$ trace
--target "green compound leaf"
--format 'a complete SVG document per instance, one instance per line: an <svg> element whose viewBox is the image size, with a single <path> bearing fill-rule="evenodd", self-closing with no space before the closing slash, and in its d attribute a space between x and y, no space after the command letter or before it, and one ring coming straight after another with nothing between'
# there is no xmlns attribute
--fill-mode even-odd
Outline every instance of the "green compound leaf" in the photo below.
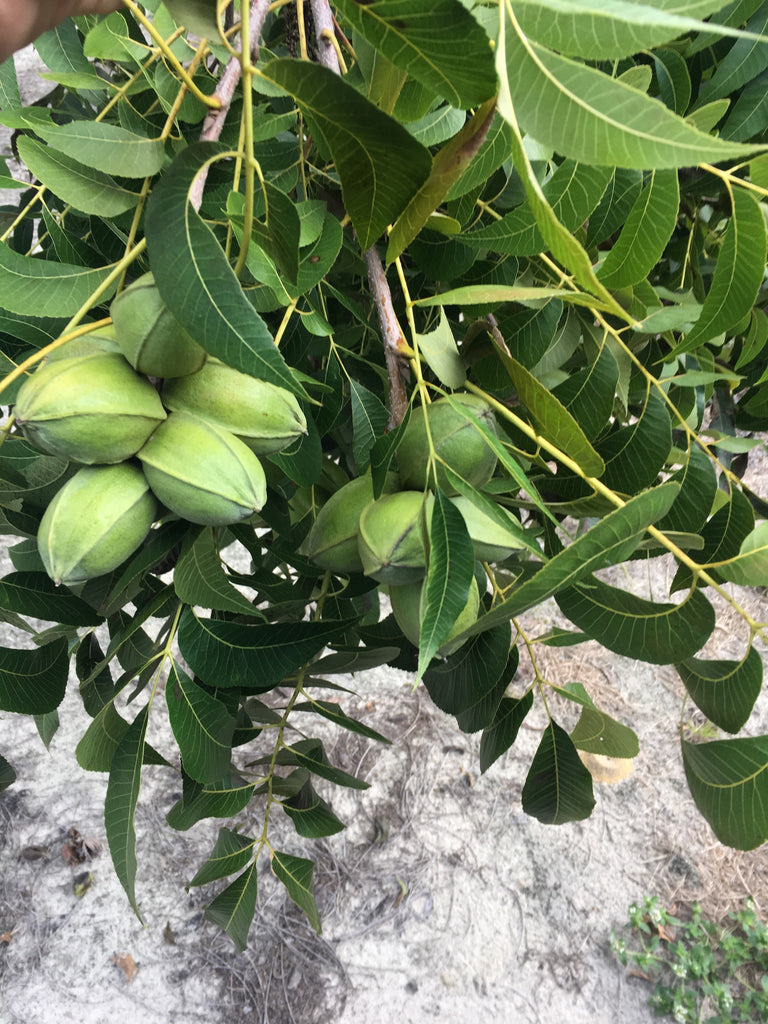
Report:
<svg viewBox="0 0 768 1024"><path fill-rule="evenodd" d="M76 746L76 755L78 763L85 771L109 772L116 751L129 727L130 723L121 717L111 701L96 714Z"/></svg>
<svg viewBox="0 0 768 1024"><path fill-rule="evenodd" d="M562 365L557 354L561 345L566 344L569 350L568 355L572 354L571 346L574 340L578 344L579 325L570 310L563 321L564 303L559 299L552 299L541 304L525 307L499 319L499 331L503 337L512 356L539 378L540 373L558 369Z"/></svg>
<svg viewBox="0 0 768 1024"><path fill-rule="evenodd" d="M742 850L755 849L768 839L768 736L740 738L693 744L686 741L681 742L684 768L689 787L697 807L709 823L718 839L724 844Z"/></svg>
<svg viewBox="0 0 768 1024"><path fill-rule="evenodd" d="M502 18L497 59L497 68L501 82L498 104L500 112L509 126L512 157L517 172L521 178L527 198L534 215L538 229L554 257L569 269L580 286L598 298L604 307L622 317L624 313L620 306L595 275L591 258L582 245L577 235L567 230L557 217L547 199L531 164L518 120L516 102L512 97L506 79L504 41L504 22Z"/></svg>
<svg viewBox="0 0 768 1024"><path fill-rule="evenodd" d="M66 586L56 586L46 573L15 572L0 579L0 608L50 621L78 626L97 626L102 620L86 602L76 596Z"/></svg>
<svg viewBox="0 0 768 1024"><path fill-rule="evenodd" d="M346 772L334 766L329 762L321 741L312 739L298 741L298 742L286 748L287 763L295 763L324 779L342 787L360 790L369 789L369 784Z"/></svg>
<svg viewBox="0 0 768 1024"><path fill-rule="evenodd" d="M714 564L722 578L730 579L729 570L733 571L737 576L751 565L751 572L760 578L760 565L765 560L761 556L761 526L754 528L754 514L751 504L742 491L733 487L728 498L698 531L704 543L702 549L696 553L696 561L702 565ZM692 571L681 564L672 582L671 592L688 587L693 579ZM744 544L753 536L752 544L756 542L753 562L752 555L745 550L745 559L739 557ZM720 562L725 572L720 573ZM735 577L732 582L740 582Z"/></svg>
<svg viewBox="0 0 768 1024"><path fill-rule="evenodd" d="M184 27L202 38L216 39L218 35L218 25L215 5L208 0L164 0L164 4L168 9L176 23Z"/></svg>
<svg viewBox="0 0 768 1024"><path fill-rule="evenodd" d="M388 419L388 412L377 396L353 379L349 380L353 433L353 453L358 474L364 473L370 462L371 452L377 440L384 435Z"/></svg>
<svg viewBox="0 0 768 1024"><path fill-rule="evenodd" d="M35 125L35 132L55 150L104 174L140 178L154 175L162 168L165 156L165 148L162 140L145 138L116 125L93 121L73 121L62 125Z"/></svg>
<svg viewBox="0 0 768 1024"><path fill-rule="evenodd" d="M509 159L510 149L511 130L502 117L498 115L491 126L488 135L477 154L459 179L449 192L446 199L451 200L466 195L485 183L491 175Z"/></svg>
<svg viewBox="0 0 768 1024"><path fill-rule="evenodd" d="M643 174L641 170L616 168L613 173L599 204L590 217L587 232L586 245L591 246L601 243L623 227L636 200L640 193L643 183Z"/></svg>
<svg viewBox="0 0 768 1024"><path fill-rule="evenodd" d="M174 572L173 586L179 599L187 604L214 610L254 615L254 605L232 585L224 571L214 537L214 531L209 528L196 535L192 534L186 538Z"/></svg>
<svg viewBox="0 0 768 1024"><path fill-rule="evenodd" d="M503 697L492 721L482 734L480 752L480 768L483 773L514 744L519 730L533 703L533 693L530 689L521 699Z"/></svg>
<svg viewBox="0 0 768 1024"><path fill-rule="evenodd" d="M536 638L537 642L545 646L558 647L566 647L579 645L589 639L584 633L555 627Z"/></svg>
<svg viewBox="0 0 768 1024"><path fill-rule="evenodd" d="M661 257L676 225L679 205L679 189L677 173L673 170L656 170L651 173L648 182L635 202L619 237L598 269L597 276L607 288L616 289L631 286L645 279Z"/></svg>
<svg viewBox="0 0 768 1024"><path fill-rule="evenodd" d="M766 226L759 202L743 189L738 188L733 191L733 208L718 256L714 274L697 322L671 354L675 355L691 351L719 334L732 328L748 314L755 301L762 283L766 256Z"/></svg>
<svg viewBox="0 0 768 1024"><path fill-rule="evenodd" d="M0 648L0 709L14 713L40 715L53 711L61 704L66 690L69 666L68 646L66 639L62 638L32 650Z"/></svg>
<svg viewBox="0 0 768 1024"><path fill-rule="evenodd" d="M91 66L83 52L83 47L73 20L67 19L55 28L43 34L37 38L34 44L35 49L42 60L51 71L77 71L92 72Z"/></svg>
<svg viewBox="0 0 768 1024"><path fill-rule="evenodd" d="M188 884L187 888L197 887L233 874L245 866L252 856L254 845L254 840L230 829L222 827L219 831L215 845L208 859L202 866Z"/></svg>
<svg viewBox="0 0 768 1024"><path fill-rule="evenodd" d="M763 679L763 661L756 649L751 646L741 661L725 660L709 660L690 658L675 666L691 698L711 722L730 733L737 733L748 720L755 702L761 691Z"/></svg>
<svg viewBox="0 0 768 1024"><path fill-rule="evenodd" d="M146 57L148 48L131 38L125 17L117 11L96 22L87 34L82 51L86 57L98 58L105 61L110 60L127 63L131 57L137 63Z"/></svg>
<svg viewBox="0 0 768 1024"><path fill-rule="evenodd" d="M239 687L252 694L267 692L320 651L329 640L336 638L345 623L299 622L287 624L248 625L220 620L199 618L189 609L185 609L180 622L178 640L181 653L194 673L209 685L226 688Z"/></svg>
<svg viewBox="0 0 768 1024"><path fill-rule="evenodd" d="M755 587L768 586L768 521L764 520L755 527L742 542L739 553L728 561L717 565L718 574L727 581L742 585Z"/></svg>
<svg viewBox="0 0 768 1024"><path fill-rule="evenodd" d="M764 71L743 88L738 98L729 111L728 116L720 131L724 138L742 142L748 140L761 131L768 113L768 94L765 87L768 82L768 71ZM761 185L753 169L752 180ZM765 158L757 157L758 161Z"/></svg>
<svg viewBox="0 0 768 1024"><path fill-rule="evenodd" d="M518 302L522 303L557 298L572 302L576 305L587 305L599 309L605 309L603 305L592 296L582 292L575 292L557 288L528 286L487 284L458 287L433 296L428 296L415 300L414 305L425 307L453 305L467 306Z"/></svg>
<svg viewBox="0 0 768 1024"><path fill-rule="evenodd" d="M308 780L298 792L282 802L282 807L293 823L297 833L303 837L315 839L333 835L343 830L345 826L336 816L330 807L315 791Z"/></svg>
<svg viewBox="0 0 768 1024"><path fill-rule="evenodd" d="M285 362L265 324L246 297L215 235L189 203L189 191L195 178L207 161L223 151L219 145L198 143L182 151L151 193L146 211L146 236L155 279L164 302L189 333L211 354L244 373L259 377L303 397L305 393Z"/></svg>
<svg viewBox="0 0 768 1024"><path fill-rule="evenodd" d="M739 39L719 62L712 76L703 85L694 109L700 109L718 99L730 96L761 73L768 65L768 42L765 37L768 26L768 11L761 4L755 14L746 23L746 32L760 36L760 40L753 37ZM724 31L720 25L715 30L719 33Z"/></svg>
<svg viewBox="0 0 768 1024"><path fill-rule="evenodd" d="M386 263L392 263L416 237L476 156L487 136L495 114L495 98L482 106L452 139L435 155L430 175L400 216L391 231L386 256Z"/></svg>
<svg viewBox="0 0 768 1024"><path fill-rule="evenodd" d="M288 305L292 299L311 291L331 270L340 251L343 239L343 232L339 221L324 206L321 215L315 219L307 217L304 222L307 228L316 222L320 228L317 237L310 233L307 241L302 238L298 256L299 262L296 276L292 279L279 270L268 250L260 245L263 241L254 223L254 235L245 263L255 279L271 291L273 297L266 308L271 309L275 304ZM231 192L227 201L227 213L235 228L238 239L242 237L245 198L239 193ZM291 225L280 224L280 244L283 260L287 262L293 246ZM272 230L275 218L279 221L274 204L272 208L273 217L268 226ZM288 216L294 221L293 213Z"/></svg>
<svg viewBox="0 0 768 1024"><path fill-rule="evenodd" d="M313 674L326 675L363 672L388 663L395 657L400 648L391 646L377 647L360 647L338 650L319 659L312 664ZM325 702L318 701L317 706L323 706ZM335 712L337 705L333 704L332 708Z"/></svg>
<svg viewBox="0 0 768 1024"><path fill-rule="evenodd" d="M274 850L272 858L272 869L277 878L283 883L292 901L304 911L313 929L319 934L321 933L321 924L312 888L314 865L311 860L297 857Z"/></svg>
<svg viewBox="0 0 768 1024"><path fill-rule="evenodd" d="M693 589L679 605L648 601L592 578L589 582L558 593L555 598L563 613L577 626L608 649L624 656L655 664L672 664L691 656L704 646L715 626L715 614L711 604L698 589Z"/></svg>
<svg viewBox="0 0 768 1024"><path fill-rule="evenodd" d="M224 705L196 684L175 662L171 668L166 687L166 699L170 723L179 748L185 772L196 781L206 783L217 781L225 775L230 768L232 740L235 727L235 719L231 717Z"/></svg>
<svg viewBox="0 0 768 1024"><path fill-rule="evenodd" d="M254 862L210 903L204 913L204 917L216 924L230 937L238 950L242 953L247 947L248 934L254 917L258 892L256 863Z"/></svg>
<svg viewBox="0 0 768 1024"><path fill-rule="evenodd" d="M470 502L480 512L492 521L498 531L495 535L495 542L512 547L527 547L537 558L541 558L541 549L536 541L534 532L524 529L517 519L491 498L468 483L446 466L444 467L448 481L453 488ZM524 488L529 494L536 495L532 484L528 483Z"/></svg>
<svg viewBox="0 0 768 1024"><path fill-rule="evenodd" d="M168 812L166 819L171 828L181 831L187 830L199 821L207 817L230 818L241 812L249 803L256 788L255 784L247 783L238 776L227 774L223 779L215 783L197 784L186 776L182 798Z"/></svg>
<svg viewBox="0 0 768 1024"><path fill-rule="evenodd" d="M19 254L0 242L0 306L6 313L27 314L33 308L40 317L66 318L75 315L84 304L96 304L92 297L99 289L112 271L110 267L94 270L75 265L54 262ZM102 293L102 299L110 297L116 285L111 285L106 293Z"/></svg>
<svg viewBox="0 0 768 1024"><path fill-rule="evenodd" d="M515 359L499 350L499 357L506 369L521 400L529 411L540 434L574 461L587 476L600 477L606 469L604 461L590 443L576 420L552 393Z"/></svg>
<svg viewBox="0 0 768 1024"><path fill-rule="evenodd" d="M402 212L429 175L432 164L431 155L406 129L363 97L359 92L327 68L303 61L284 58L269 62L263 70L264 75L290 93L305 112L329 149L339 175L345 207L351 218L363 250L367 250Z"/></svg>
<svg viewBox="0 0 768 1024"><path fill-rule="evenodd" d="M719 35L742 36L742 32L718 24L716 19L710 24L689 15L707 16L721 9L724 4L715 0L686 3L675 0L656 0L652 3L626 2L622 0L515 0L515 13L522 29L531 39L567 55L597 60L618 59L652 48L692 31L715 31Z"/></svg>
<svg viewBox="0 0 768 1024"><path fill-rule="evenodd" d="M699 533L710 513L717 489L717 479L712 461L699 445L693 445L689 451L687 460L681 469L671 476L671 480L680 484L680 493L668 513L656 525L659 530L664 531Z"/></svg>
<svg viewBox="0 0 768 1024"><path fill-rule="evenodd" d="M570 736L551 719L544 732L525 781L522 793L522 807L525 812L545 824L561 824L589 817L595 805L591 775L581 761Z"/></svg>
<svg viewBox="0 0 768 1024"><path fill-rule="evenodd" d="M0 110L19 109L22 105L13 55L0 63Z"/></svg>
<svg viewBox="0 0 768 1024"><path fill-rule="evenodd" d="M630 494L652 485L668 456L672 443L672 432L670 416L664 401L649 385L644 404L636 421L614 431L597 445L599 453L605 461L604 483L621 494Z"/></svg>
<svg viewBox="0 0 768 1024"><path fill-rule="evenodd" d="M654 51L654 66L659 89L659 97L670 109L681 115L685 115L690 103L692 92L692 86L690 73L683 57L674 49L661 47Z"/></svg>
<svg viewBox="0 0 768 1024"><path fill-rule="evenodd" d="M436 328L426 333L415 335L415 340L421 355L443 385L452 389L462 388L466 380L466 372L461 360L450 324L443 308L440 307L440 320Z"/></svg>
<svg viewBox="0 0 768 1024"><path fill-rule="evenodd" d="M147 570L151 570L170 557L188 534L197 535L199 527L181 520L170 520L149 533L144 545L127 563L122 573L111 582L109 594L105 597L99 609L108 617L120 611L127 602L140 579Z"/></svg>
<svg viewBox="0 0 768 1024"><path fill-rule="evenodd" d="M579 721L570 734L575 746L588 752L614 758L634 758L639 752L639 741L633 730L623 725L597 708L583 684L575 681L561 686L552 685L552 690L562 697L581 706L582 710Z"/></svg>
<svg viewBox="0 0 768 1024"><path fill-rule="evenodd" d="M336 5L350 25L393 64L436 94L444 97L452 106L464 109L475 106L495 94L496 82L491 45L486 33L459 0L430 0L429 4L418 0L375 0L365 3L354 0L340 0Z"/></svg>
<svg viewBox="0 0 768 1024"><path fill-rule="evenodd" d="M549 204L555 217L567 231L574 232L585 223L597 206L613 175L613 169L605 167L592 167L565 159L542 187L543 196ZM461 235L463 243L483 249L487 248L508 255L524 256L537 254L547 247L537 226L534 208L530 202L526 202L490 225Z"/></svg>
<svg viewBox="0 0 768 1024"><path fill-rule="evenodd" d="M635 758L639 752L639 743L636 733L630 728L620 723L594 706L584 706L578 722L570 735L576 749L612 758Z"/></svg>
<svg viewBox="0 0 768 1024"><path fill-rule="evenodd" d="M584 576L601 568L624 561L633 553L649 526L668 511L678 492L678 485L667 483L634 497L621 508L611 512L543 566L531 577L518 585L510 597L479 618L477 622L459 637L466 638L514 617L560 591L571 586Z"/></svg>
<svg viewBox="0 0 768 1024"><path fill-rule="evenodd" d="M87 771L109 771L118 748L123 738L130 727L130 723L120 716L112 700L103 706L80 738L75 750L78 764ZM149 744L144 742L144 765L166 765L169 763Z"/></svg>
<svg viewBox="0 0 768 1024"><path fill-rule="evenodd" d="M19 154L33 175L64 201L84 213L107 218L115 217L136 206L140 197L138 193L125 189L109 176L59 152L29 137L24 136L18 139Z"/></svg>
<svg viewBox="0 0 768 1024"><path fill-rule="evenodd" d="M50 745L52 740L59 728L60 723L58 711L53 711L42 715L34 716L34 721L41 739L47 750L50 750Z"/></svg>
<svg viewBox="0 0 768 1024"><path fill-rule="evenodd" d="M253 227L253 236L287 279L289 285L295 285L298 278L299 270L301 223L297 207L287 195L268 181L264 181L261 186L266 205L266 215L264 224L254 220Z"/></svg>
<svg viewBox="0 0 768 1024"><path fill-rule="evenodd" d="M136 850L135 813L139 795L149 707L145 706L139 713L123 737L112 760L105 803L105 829L113 863L119 879L137 916L141 920L135 893L135 884L137 868Z"/></svg>
<svg viewBox="0 0 768 1024"><path fill-rule="evenodd" d="M345 713L339 704L320 700L315 700L305 703L298 703L294 705L294 711L314 712L347 730L378 742L388 744L392 742L375 730L352 718ZM362 664L353 664L344 671L364 671L366 666ZM327 668L320 669L320 662L315 662L312 667L313 671L328 671ZM400 648L389 648L390 657L394 656ZM384 661L377 660L375 664L384 664Z"/></svg>
<svg viewBox="0 0 768 1024"><path fill-rule="evenodd" d="M463 516L437 486L435 490L429 535L430 539L429 563L424 593L424 606L419 638L418 676L420 679L437 651L448 638L459 616L467 604L474 567L474 550Z"/></svg>
<svg viewBox="0 0 768 1024"><path fill-rule="evenodd" d="M456 652L441 662L436 662L427 669L424 676L424 684L433 702L443 711L456 717L462 731L473 732L490 725L497 711L501 699L517 667L518 653L515 647L510 654L511 629L508 622L475 636Z"/></svg>
<svg viewBox="0 0 768 1024"><path fill-rule="evenodd" d="M550 51L526 37L517 20L510 0L502 0L497 69L502 76L502 95L507 91L522 129L541 143L568 157L588 164L645 169L670 168L745 158L759 148L727 142L700 131L672 112L661 102L635 88L596 69ZM506 104L499 107L507 118Z"/></svg>
<svg viewBox="0 0 768 1024"><path fill-rule="evenodd" d="M596 359L587 366L570 374L564 382L553 389L552 394L564 407L580 426L588 440L593 441L603 431L613 412L614 402L619 375L618 366L607 344L603 344Z"/></svg>

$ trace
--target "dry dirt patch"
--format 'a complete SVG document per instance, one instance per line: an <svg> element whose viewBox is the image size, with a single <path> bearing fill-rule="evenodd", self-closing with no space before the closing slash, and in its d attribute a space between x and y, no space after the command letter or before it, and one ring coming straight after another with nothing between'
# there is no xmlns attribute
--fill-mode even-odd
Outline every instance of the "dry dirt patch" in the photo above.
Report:
<svg viewBox="0 0 768 1024"><path fill-rule="evenodd" d="M0 715L4 749L19 772L19 783L0 798L0 935L0 996L7 1024L54 1024L67 1015L89 1024L110 1024L124 1014L151 1024L221 1020L233 1022L380 1024L437 1020L459 1024L478 1016L489 1024L548 1024L566 1015L573 1024L652 1021L644 982L626 977L608 950L609 929L623 925L628 903L651 891L676 901L702 895L718 914L734 908L748 889L765 909L766 852L725 853L696 813L685 785L676 737L683 690L673 670L629 662L590 644L547 652L542 666L554 681L581 680L599 704L638 732L642 748L632 775L613 786L597 786L597 808L589 821L549 828L522 814L519 795L542 721L532 714L513 749L483 776L478 775L479 737L462 735L406 673L383 669L343 681L360 695L343 707L393 740L387 747L330 729L326 737L330 760L372 783L364 793L326 789L323 794L349 828L338 836L305 847L285 821L277 848L317 859L315 882L325 932L317 938L271 876L266 859L261 864L261 901L248 952L242 955L201 916L208 893L183 889L213 845L219 822L203 822L187 833L170 833L163 817L178 795L178 778L166 768L147 767L137 818L139 866L138 892L145 928L133 917L105 852L88 864L68 865L60 854L71 827L104 843L102 812L105 778L80 771L72 751L84 724L74 685L62 709L62 728L46 753L32 723L13 715ZM152 742L172 758L171 737L158 714ZM549 627L551 608L529 615L526 628L533 636ZM119 959L127 955L138 968L130 980ZM531 677L524 664L519 685ZM30 846L42 852L28 860Z"/></svg>

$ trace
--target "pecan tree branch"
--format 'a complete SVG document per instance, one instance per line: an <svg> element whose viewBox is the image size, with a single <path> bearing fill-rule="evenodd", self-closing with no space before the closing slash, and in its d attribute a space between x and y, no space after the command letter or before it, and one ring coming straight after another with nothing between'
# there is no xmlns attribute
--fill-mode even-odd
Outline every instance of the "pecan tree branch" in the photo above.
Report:
<svg viewBox="0 0 768 1024"><path fill-rule="evenodd" d="M200 141L216 141L220 138L233 97L241 76L242 68L240 58L232 55L216 87L215 94L221 104L220 108L212 111L206 116L200 136ZM249 31L250 40L249 51L250 58L254 63L258 56L258 40L269 10L269 0L253 0L250 8ZM190 201L195 210L199 210L207 176L206 167L195 180L190 193Z"/></svg>
<svg viewBox="0 0 768 1024"><path fill-rule="evenodd" d="M390 410L388 429L392 429L401 423L408 407L408 398L403 377L404 366L402 354L405 343L394 308L390 289L379 254L374 245L364 255L373 299L377 310L383 342L389 381L389 400Z"/></svg>
<svg viewBox="0 0 768 1024"><path fill-rule="evenodd" d="M383 343L389 383L389 412L388 429L394 429L402 420L408 407L408 398L403 376L405 368L402 355L405 342L395 312L390 289L379 254L374 245L364 255L371 294L377 311ZM317 37L319 61L339 75L340 69L337 53L329 38L335 35L335 27L328 0L310 0Z"/></svg>
<svg viewBox="0 0 768 1024"><path fill-rule="evenodd" d="M338 74L340 73L340 67L337 52L331 41L335 34L333 17L328 0L311 0L311 6L315 29L317 44L317 52L319 63Z"/></svg>

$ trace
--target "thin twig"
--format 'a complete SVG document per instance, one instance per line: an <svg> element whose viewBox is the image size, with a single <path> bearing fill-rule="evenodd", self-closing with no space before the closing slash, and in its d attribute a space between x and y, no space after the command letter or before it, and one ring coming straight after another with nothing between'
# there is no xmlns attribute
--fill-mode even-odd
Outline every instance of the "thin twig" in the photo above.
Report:
<svg viewBox="0 0 768 1024"><path fill-rule="evenodd" d="M221 106L206 116L200 136L200 141L217 141L222 133L234 94L241 77L242 69L240 58L233 55L229 60L216 88L214 95L219 99ZM269 0L253 0L250 8L249 29L250 44L249 51L251 61L255 63L258 56L258 40L269 10ZM190 193L190 202L196 211L200 209L204 189L207 177L207 166L201 172L193 183Z"/></svg>
<svg viewBox="0 0 768 1024"><path fill-rule="evenodd" d="M328 0L311 0L311 7L315 28L317 44L317 54L319 63L340 75L340 66L337 51L333 44L335 37L333 17Z"/></svg>
<svg viewBox="0 0 768 1024"><path fill-rule="evenodd" d="M391 293L379 255L375 247L371 247L365 254L365 259L372 296L377 310L383 342L389 381L389 413L388 429L391 430L402 422L408 405L408 398L403 377L405 366L402 356L406 343L395 314ZM311 4L318 42L319 61L336 73L341 74L337 53L330 40L335 37L334 20L327 0L311 0Z"/></svg>
<svg viewBox="0 0 768 1024"><path fill-rule="evenodd" d="M404 366L402 354L406 343L401 331L394 308L390 288L378 252L374 245L364 254L372 296L377 310L383 342L389 381L389 396L390 414L387 428L392 429L402 422L408 405L408 398L403 377Z"/></svg>

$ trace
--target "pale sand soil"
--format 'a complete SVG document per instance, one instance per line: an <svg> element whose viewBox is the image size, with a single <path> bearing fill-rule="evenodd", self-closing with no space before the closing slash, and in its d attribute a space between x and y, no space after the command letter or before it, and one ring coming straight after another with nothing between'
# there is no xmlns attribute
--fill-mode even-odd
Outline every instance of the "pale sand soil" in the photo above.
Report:
<svg viewBox="0 0 768 1024"><path fill-rule="evenodd" d="M627 905L647 892L747 891L737 876L766 870L766 849L713 860L713 851L722 850L696 813L685 785L676 736L682 690L673 670L630 662L589 645L549 652L547 670L553 681L582 680L598 704L638 731L642 748L633 774L613 786L596 786L597 808L589 821L548 828L521 813L520 791L539 733L524 726L516 746L484 776L478 776L479 736L466 736L413 685L413 676L386 669L339 681L357 690L360 699L343 699L343 708L394 740L389 748L329 728L324 731L330 760L370 781L372 789L359 793L319 786L349 828L321 844L303 844L280 813L274 816L278 848L317 858L316 887L323 924L323 937L315 936L261 861L261 905L246 955L237 953L228 939L200 917L211 892L183 889L212 848L219 822L203 822L187 833L172 833L162 819L179 793L177 777L167 768L147 767L138 812L138 897L146 927L134 918L105 853L89 865L69 868L59 853L70 826L105 843L102 813L105 778L79 770L72 750L85 721L74 684L61 710L62 727L46 753L31 721L0 714L1 747L19 772L18 783L0 798L0 931L12 934L0 948L0 1018L4 1024L54 1024L73 1016L86 1024L110 1024L124 1016L153 1024L200 1021L367 1024L481 1021L488 1024L602 1024L651 1022L646 982L626 976L608 949L610 928L624 925ZM176 764L162 705L153 711L150 740ZM129 983L111 958L128 952L139 968ZM92 885L79 899L72 883L83 870L92 872ZM532 635L546 631L546 609L527 617ZM46 858L30 862L20 856L26 845L44 846ZM719 643L725 655L738 641L728 627ZM256 804L245 819L251 835L261 824ZM753 893L768 911L768 890ZM543 721L533 711L526 726ZM524 664L520 686L531 677Z"/></svg>

